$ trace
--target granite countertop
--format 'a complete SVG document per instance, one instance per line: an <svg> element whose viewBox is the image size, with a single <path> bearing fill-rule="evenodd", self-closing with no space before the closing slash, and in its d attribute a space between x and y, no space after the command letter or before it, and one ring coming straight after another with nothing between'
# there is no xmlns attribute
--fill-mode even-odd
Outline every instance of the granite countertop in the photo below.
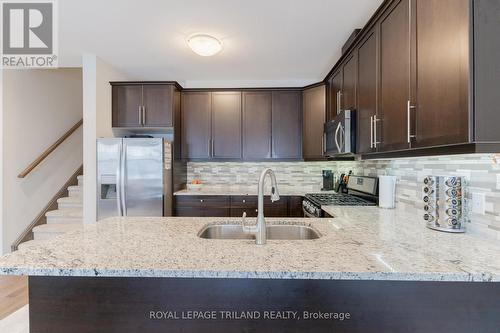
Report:
<svg viewBox="0 0 500 333"><path fill-rule="evenodd" d="M55 238L42 245L34 245L4 256L0 258L0 274L19 275L74 276L157 277L308 279L389 280L449 281L471 281L500 282L500 245L485 242L468 234L445 234L428 229L412 215L396 210L385 210L374 207L324 207L336 218L322 219L285 219L292 222L310 225L317 229L323 236L317 240L297 241L269 240L266 246L257 246L253 240L211 240L198 238L197 233L205 224L221 221L238 223L238 219L217 218L111 218L95 224L85 225L81 229ZM279 223L284 219L268 219L268 223Z"/></svg>
<svg viewBox="0 0 500 333"><path fill-rule="evenodd" d="M258 190L257 185L253 186L203 186L198 190L194 190L184 189L173 193L177 196L188 195L193 196L202 195L206 195L237 196L252 195L256 196ZM336 193L333 191L322 191L318 188L314 187L308 188L301 187L283 186L279 186L278 189L280 195L287 196L303 196L308 193ZM266 194L270 193L269 187L268 189L267 186L264 192Z"/></svg>
<svg viewBox="0 0 500 333"><path fill-rule="evenodd" d="M450 234L438 232L425 228L422 222L415 222L415 216L396 210L385 210L374 207L328 207L324 210L336 218L320 219L285 219L290 222L311 225L321 233L322 237L315 240L297 241L269 240L266 246L257 246L253 240L211 240L198 238L197 233L206 223L225 222L240 222L236 218L188 218L184 217L160 218L113 218L84 226L79 230L57 237L41 245L30 246L0 258L0 274L20 275L153 277L248 278L293 279L332 279L456 281L500 281L500 246L483 240L469 234ZM279 223L284 219L267 219L268 223Z"/></svg>

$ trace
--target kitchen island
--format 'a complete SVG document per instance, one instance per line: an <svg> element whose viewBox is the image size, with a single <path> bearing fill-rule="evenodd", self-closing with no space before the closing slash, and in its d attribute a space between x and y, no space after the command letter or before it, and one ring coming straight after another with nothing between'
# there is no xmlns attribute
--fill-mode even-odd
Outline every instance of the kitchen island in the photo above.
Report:
<svg viewBox="0 0 500 333"><path fill-rule="evenodd" d="M476 331L493 332L500 324L500 246L469 234L453 235L428 230L413 216L398 210L389 211L371 207L334 207L328 212L335 217L330 219L267 219L269 224L290 223L310 226L321 234L320 238L312 240L269 240L265 246L257 246L253 240L219 240L198 238L197 233L208 223L240 223L239 219L221 218L112 218L59 237L39 246L28 247L0 258L0 274L30 275L30 316L32 332L90 332L97 325L107 332L219 331L330 332L334 329L347 332L413 331L432 332L439 326L443 331L466 332Z"/></svg>

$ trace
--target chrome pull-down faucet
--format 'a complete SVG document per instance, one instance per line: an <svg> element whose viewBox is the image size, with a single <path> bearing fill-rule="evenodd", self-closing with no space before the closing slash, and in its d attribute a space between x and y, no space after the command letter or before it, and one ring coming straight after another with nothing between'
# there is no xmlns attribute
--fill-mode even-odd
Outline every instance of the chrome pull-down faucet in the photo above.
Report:
<svg viewBox="0 0 500 333"><path fill-rule="evenodd" d="M264 206L263 202L264 198L264 185L267 174L271 179L271 201L273 202L279 200L280 198L278 191L276 178L274 173L271 168L267 168L262 171L259 179L258 188L258 209L257 224L254 226L247 226L243 220L243 227L244 231L250 233L255 234L256 244L258 245L262 245L266 244L267 238L265 217L264 216ZM245 214L243 218L244 219L246 214Z"/></svg>

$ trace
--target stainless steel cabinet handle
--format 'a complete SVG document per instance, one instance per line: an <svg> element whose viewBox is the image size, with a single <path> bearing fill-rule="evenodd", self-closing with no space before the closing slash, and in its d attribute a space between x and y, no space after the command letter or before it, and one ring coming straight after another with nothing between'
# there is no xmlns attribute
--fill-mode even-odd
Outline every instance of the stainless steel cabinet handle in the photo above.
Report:
<svg viewBox="0 0 500 333"><path fill-rule="evenodd" d="M322 153L323 155L326 151L325 147L326 145L326 135L327 134L323 133L322 142Z"/></svg>
<svg viewBox="0 0 500 333"><path fill-rule="evenodd" d="M203 203L205 201L202 199L200 199L200 203Z"/></svg>
<svg viewBox="0 0 500 333"><path fill-rule="evenodd" d="M242 200L242 203L246 203L246 200Z"/></svg>
<svg viewBox="0 0 500 333"><path fill-rule="evenodd" d="M408 100L407 103L407 142L410 143L411 143L411 139L416 137L416 135L412 134L411 133L411 109L415 109L415 106L412 106L410 100Z"/></svg>
<svg viewBox="0 0 500 333"><path fill-rule="evenodd" d="M142 108L141 104L138 108L138 121L141 126L142 124Z"/></svg>
<svg viewBox="0 0 500 333"><path fill-rule="evenodd" d="M207 142L208 148L207 146L208 152L208 157L211 157L212 153L211 150L211 140L210 138Z"/></svg>
<svg viewBox="0 0 500 333"><path fill-rule="evenodd" d="M373 118L373 131L374 135L373 140L373 148L377 148L377 145L381 143L381 142L377 140L377 122L380 120L377 117L377 115L374 115Z"/></svg>
<svg viewBox="0 0 500 333"><path fill-rule="evenodd" d="M373 116L371 116L370 119L370 147L371 149L374 148L373 131Z"/></svg>
<svg viewBox="0 0 500 333"><path fill-rule="evenodd" d="M215 154L214 153L214 141L212 138L211 143L211 152L212 158Z"/></svg>
<svg viewBox="0 0 500 333"><path fill-rule="evenodd" d="M145 106L142 106L142 125L144 126L146 122L146 110Z"/></svg>
<svg viewBox="0 0 500 333"><path fill-rule="evenodd" d="M340 113L340 89L337 93L337 114Z"/></svg>

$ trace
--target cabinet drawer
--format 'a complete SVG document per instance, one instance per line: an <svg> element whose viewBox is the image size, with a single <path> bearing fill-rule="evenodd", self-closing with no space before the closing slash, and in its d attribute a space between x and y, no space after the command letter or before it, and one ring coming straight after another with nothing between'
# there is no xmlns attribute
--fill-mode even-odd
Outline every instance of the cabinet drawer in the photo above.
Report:
<svg viewBox="0 0 500 333"><path fill-rule="evenodd" d="M216 217L228 217L230 214L230 198L226 196L177 196L175 202L175 216L194 216L207 217L211 216Z"/></svg>
<svg viewBox="0 0 500 333"><path fill-rule="evenodd" d="M230 201L228 196L206 196L200 195L202 196L177 196L176 201L177 205L181 207L201 207L205 206L214 207L229 207Z"/></svg>

